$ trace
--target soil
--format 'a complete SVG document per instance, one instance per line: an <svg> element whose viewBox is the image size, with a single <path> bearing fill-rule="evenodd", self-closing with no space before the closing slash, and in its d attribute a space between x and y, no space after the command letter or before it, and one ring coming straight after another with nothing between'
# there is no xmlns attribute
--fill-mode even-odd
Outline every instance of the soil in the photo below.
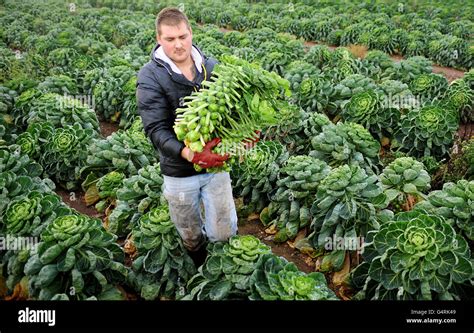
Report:
<svg viewBox="0 0 474 333"><path fill-rule="evenodd" d="M103 121L100 121L99 123L101 135L105 138L107 137L118 130L119 128L119 127L117 123L111 123Z"/></svg>
<svg viewBox="0 0 474 333"><path fill-rule="evenodd" d="M469 139L474 137L474 123L469 123L465 124L461 124L457 133L458 137L462 139L463 140L469 140Z"/></svg>
<svg viewBox="0 0 474 333"><path fill-rule="evenodd" d="M97 211L93 205L89 206L90 207L86 206L84 198L84 192L80 191L67 191L57 187L56 192L68 206L75 209L79 212L88 216L96 218L101 218L102 220L103 215L97 212Z"/></svg>
<svg viewBox="0 0 474 333"><path fill-rule="evenodd" d="M313 259L297 250L292 248L286 243L276 243L271 240L272 236L265 233L265 228L259 220L254 219L252 220L243 219L239 221L238 230L239 235L252 235L260 239L262 242L271 247L273 253L278 256L282 256L289 261L294 263L301 271L308 273L315 271L315 263Z"/></svg>
<svg viewBox="0 0 474 333"><path fill-rule="evenodd" d="M465 75L463 71L448 67L445 67L437 65L433 65L433 73L443 74L447 79L449 83L456 79L461 78Z"/></svg>

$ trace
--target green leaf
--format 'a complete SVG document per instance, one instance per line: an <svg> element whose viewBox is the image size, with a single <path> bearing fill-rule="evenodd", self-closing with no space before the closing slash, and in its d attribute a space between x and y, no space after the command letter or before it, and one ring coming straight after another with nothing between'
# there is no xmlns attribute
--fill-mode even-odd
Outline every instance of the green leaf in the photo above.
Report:
<svg viewBox="0 0 474 333"><path fill-rule="evenodd" d="M211 256L207 261L205 267L206 269L210 274L215 276L220 274L221 270L222 270L221 263L221 257L215 256Z"/></svg>
<svg viewBox="0 0 474 333"><path fill-rule="evenodd" d="M43 266L41 270L39 272L36 281L36 283L39 287L44 288L51 284L58 274L59 272L57 269L56 264L51 264L49 265Z"/></svg>
<svg viewBox="0 0 474 333"><path fill-rule="evenodd" d="M401 192L396 189L389 189L384 192L387 197L388 201L390 202L394 200Z"/></svg>
<svg viewBox="0 0 474 333"><path fill-rule="evenodd" d="M451 276L449 275L445 275L433 274L432 278L429 281L430 288L435 291L439 293L441 293L445 292L450 288L451 284Z"/></svg>
<svg viewBox="0 0 474 333"><path fill-rule="evenodd" d="M103 289L107 284L108 283L106 278L102 273L98 271L94 271L93 274L94 276L102 287Z"/></svg>
<svg viewBox="0 0 474 333"><path fill-rule="evenodd" d="M74 287L74 291L77 295L77 293L81 293L84 287L84 281L82 275L77 269L73 269L71 272L72 282L72 286Z"/></svg>
<svg viewBox="0 0 474 333"><path fill-rule="evenodd" d="M211 300L220 300L225 299L228 295L232 288L232 284L229 280L219 281L216 285L214 285L210 291L209 296Z"/></svg>
<svg viewBox="0 0 474 333"><path fill-rule="evenodd" d="M437 272L441 275L446 275L450 273L455 265L457 260L456 256L451 252L450 251L446 251L439 254L439 258L441 259L441 263L439 264Z"/></svg>
<svg viewBox="0 0 474 333"><path fill-rule="evenodd" d="M462 283L467 280L472 278L473 276L473 267L472 262L463 257L458 257L458 262L451 272L451 276L452 276L454 282L458 283Z"/></svg>
<svg viewBox="0 0 474 333"><path fill-rule="evenodd" d="M404 185L403 190L406 193L413 194L417 194L419 192L415 185L411 184L412 183L408 183Z"/></svg>
<svg viewBox="0 0 474 333"><path fill-rule="evenodd" d="M400 272L396 273L388 269L383 271L383 275L382 282L383 286L388 290L395 289L397 289L404 284L403 283L402 272Z"/></svg>
<svg viewBox="0 0 474 333"><path fill-rule="evenodd" d="M66 255L62 259L58 261L57 267L59 271L63 272L71 270L75 263L75 249L71 247L67 250Z"/></svg>
<svg viewBox="0 0 474 333"><path fill-rule="evenodd" d="M44 264L48 264L50 263L60 255L63 249L63 247L61 245L57 244L48 248L40 257L41 262Z"/></svg>
<svg viewBox="0 0 474 333"><path fill-rule="evenodd" d="M403 175L405 179L405 180L409 181L413 180L417 177L419 173L412 169L408 169L403 171Z"/></svg>
<svg viewBox="0 0 474 333"><path fill-rule="evenodd" d="M164 247L160 247L153 250L149 251L145 257L144 262L144 269L148 272L154 274L161 270L163 267L164 261L166 260L167 252L165 248Z"/></svg>

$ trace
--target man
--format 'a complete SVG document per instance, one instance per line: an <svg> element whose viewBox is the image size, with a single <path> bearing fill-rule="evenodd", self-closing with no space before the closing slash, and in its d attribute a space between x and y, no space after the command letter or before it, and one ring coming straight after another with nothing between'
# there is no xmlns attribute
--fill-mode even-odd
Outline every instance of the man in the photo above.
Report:
<svg viewBox="0 0 474 333"><path fill-rule="evenodd" d="M151 54L151 61L144 65L138 74L137 87L137 95L138 109L146 132L159 154L161 170L164 178L164 194L169 204L170 216L191 256L198 266L204 261L206 254L205 246L206 236L211 242L224 241L237 233L237 216L232 196L231 179L227 172L207 173L206 168L222 166L227 157L212 153L211 149L219 143L219 139L215 139L207 143L203 152L193 152L177 139L173 129L177 108L181 106L183 98L200 89L203 80L209 80L216 60L205 56L192 42L192 30L185 14L175 8L164 8L156 18L157 44ZM204 168L202 172L195 172L193 162ZM201 214L201 201L204 207L204 218Z"/></svg>

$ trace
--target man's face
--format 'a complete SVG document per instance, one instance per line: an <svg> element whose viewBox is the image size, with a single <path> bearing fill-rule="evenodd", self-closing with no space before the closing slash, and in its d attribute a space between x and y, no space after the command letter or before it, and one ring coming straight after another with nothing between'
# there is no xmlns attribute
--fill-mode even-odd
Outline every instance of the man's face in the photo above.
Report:
<svg viewBox="0 0 474 333"><path fill-rule="evenodd" d="M179 25L175 26L161 24L161 32L157 39L158 43L163 47L165 53L171 60L177 64L185 62L189 58L191 54L192 44L192 32L187 26L185 22L181 22Z"/></svg>

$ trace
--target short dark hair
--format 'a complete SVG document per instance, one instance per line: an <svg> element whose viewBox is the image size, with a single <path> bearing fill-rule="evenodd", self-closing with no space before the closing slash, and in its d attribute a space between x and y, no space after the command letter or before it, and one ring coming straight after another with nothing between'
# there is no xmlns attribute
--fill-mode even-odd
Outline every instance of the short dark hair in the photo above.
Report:
<svg viewBox="0 0 474 333"><path fill-rule="evenodd" d="M156 20L156 31L157 35L161 34L160 28L162 24L174 26L178 26L181 22L185 22L188 28L191 29L188 18L187 18L186 14L181 11L177 8L173 7L168 7L161 10L158 14Z"/></svg>

